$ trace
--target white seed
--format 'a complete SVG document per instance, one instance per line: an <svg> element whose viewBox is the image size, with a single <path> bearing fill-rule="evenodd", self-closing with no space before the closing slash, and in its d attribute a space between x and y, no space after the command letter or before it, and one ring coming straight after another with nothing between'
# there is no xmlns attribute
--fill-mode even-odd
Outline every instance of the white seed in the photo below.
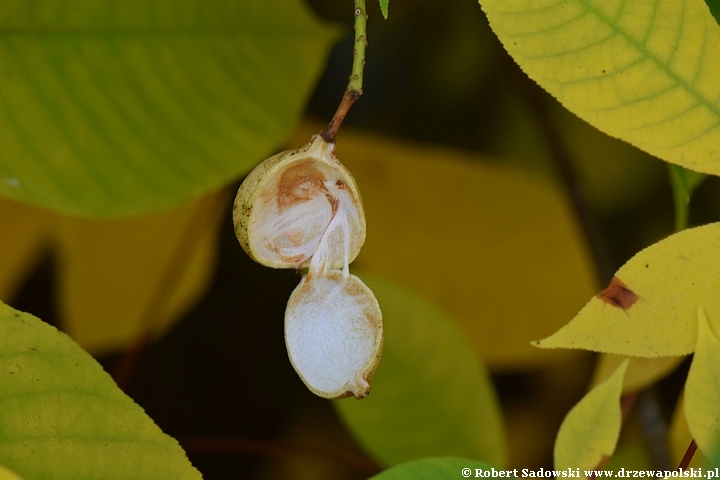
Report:
<svg viewBox="0 0 720 480"><path fill-rule="evenodd" d="M383 331L381 313L378 303L371 291L360 279L353 275L344 276L340 271L332 271L326 275L315 277L305 276L290 298L285 317L286 344L291 362L302 379L311 391L324 398L341 398L351 395L361 398L366 397L370 390L369 379L376 369L382 349Z"/></svg>

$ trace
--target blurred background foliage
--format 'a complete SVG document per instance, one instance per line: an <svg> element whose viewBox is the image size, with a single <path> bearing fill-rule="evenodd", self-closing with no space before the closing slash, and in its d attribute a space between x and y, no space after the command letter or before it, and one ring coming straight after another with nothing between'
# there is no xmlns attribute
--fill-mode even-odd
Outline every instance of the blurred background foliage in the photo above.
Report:
<svg viewBox="0 0 720 480"><path fill-rule="evenodd" d="M254 263L244 254L233 234L229 207L241 177L215 192L154 215L106 220L81 219L6 199L0 200L0 299L60 327L92 353L165 432L177 438L206 479L314 479L365 478L393 462L413 457L410 451L383 455L367 443L380 438L385 453L420 433L363 420L363 407L383 398L383 367L396 387L419 385L452 392L465 381L493 383L483 411L499 424L492 458L478 442L489 434L453 410L480 407L442 398L432 405L445 405L439 414L420 391L394 392L394 408L411 410L436 420L413 425L439 443L443 424L453 424L464 443L436 454L468 457L518 468L551 467L554 438L562 419L590 385L595 357L585 352L534 350L528 342L548 335L570 319L617 268L639 250L674 231L673 200L666 166L660 161L583 123L527 79L499 45L475 0L394 0L384 21L375 2L369 2L369 45L363 97L355 104L338 136L338 156L356 174L368 211L368 241L356 264L390 285L388 323L403 311L392 302L409 302L407 317L436 309L469 350L455 357L479 361L468 374L447 363L438 379L434 361L392 367L395 346L386 343L389 366L380 365L375 391L367 401L343 400L338 409L307 391L289 365L283 339L284 304L300 278L295 272L270 270ZM286 147L301 145L332 116L344 89L351 64L351 5L335 0L307 0L319 18L345 28L302 112L302 98L282 118L282 128L265 136L239 171ZM558 153L568 156L607 251L605 265L596 265L573 210L557 162ZM683 454L689 439L683 419L670 421L688 364L684 363L647 394L660 417L672 424L673 458ZM622 435L616 468L647 466L652 456L641 440L643 419L631 417ZM690 226L717 220L720 209L718 179L710 176L693 194ZM204 184L206 193L223 183L215 177Z"/></svg>

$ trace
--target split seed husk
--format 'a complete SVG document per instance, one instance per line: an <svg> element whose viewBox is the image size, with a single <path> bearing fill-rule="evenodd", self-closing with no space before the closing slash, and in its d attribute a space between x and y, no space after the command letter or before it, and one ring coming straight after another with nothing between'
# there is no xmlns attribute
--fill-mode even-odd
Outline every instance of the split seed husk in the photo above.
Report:
<svg viewBox="0 0 720 480"><path fill-rule="evenodd" d="M363 398L369 394L371 388L369 381L379 362L383 341L382 315L378 303L371 290L356 275L346 275L337 270L318 277L305 276L291 296L285 313L285 333L287 350L292 364L308 388L321 397L335 399L353 395L358 398Z"/></svg>
<svg viewBox="0 0 720 480"><path fill-rule="evenodd" d="M344 268L355 259L365 239L366 227L362 203L356 182L350 173L334 156L334 144L327 142L317 133L305 146L293 151L286 151L269 158L256 167L242 184L236 197L233 213L236 235L245 251L257 262L273 268Z"/></svg>

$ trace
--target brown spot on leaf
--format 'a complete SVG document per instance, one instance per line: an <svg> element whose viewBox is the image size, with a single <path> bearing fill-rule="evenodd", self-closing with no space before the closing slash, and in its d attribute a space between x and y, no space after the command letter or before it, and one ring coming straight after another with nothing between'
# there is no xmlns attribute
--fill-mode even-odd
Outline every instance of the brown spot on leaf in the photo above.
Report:
<svg viewBox="0 0 720 480"><path fill-rule="evenodd" d="M638 296L623 283L619 278L614 276L606 289L597 294L597 298L610 305L627 310L638 300Z"/></svg>

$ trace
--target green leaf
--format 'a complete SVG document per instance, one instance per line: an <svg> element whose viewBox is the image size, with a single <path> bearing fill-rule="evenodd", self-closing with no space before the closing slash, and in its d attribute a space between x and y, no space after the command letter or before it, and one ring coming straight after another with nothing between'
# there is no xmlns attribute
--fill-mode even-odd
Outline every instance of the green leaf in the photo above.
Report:
<svg viewBox="0 0 720 480"><path fill-rule="evenodd" d="M79 0L69 3L59 0L4 0L0 5L0 194L76 215L109 217L152 212L167 208L209 192L237 178L284 141L291 132L337 32L320 24L300 0L237 1L161 0Z"/></svg>
<svg viewBox="0 0 720 480"><path fill-rule="evenodd" d="M498 471L484 463L473 460L469 460L461 458L442 457L440 458L428 458L404 463L391 468L371 478L371 480L434 480L446 478L452 478L475 477L477 471L486 472Z"/></svg>
<svg viewBox="0 0 720 480"><path fill-rule="evenodd" d="M648 450L648 448L642 440L637 440L619 446L608 461L602 468L605 472L609 470L617 472L622 468L626 470L650 470L654 468Z"/></svg>
<svg viewBox="0 0 720 480"><path fill-rule="evenodd" d="M507 50L524 71L572 112L607 134L620 138L662 159L700 172L720 174L720 65L720 28L703 0L628 0L622 1L582 0L480 0L492 28Z"/></svg>
<svg viewBox="0 0 720 480"><path fill-rule="evenodd" d="M713 223L674 234L638 253L619 269L609 286L590 300L571 322L549 337L533 344L543 348L574 348L639 357L680 356L694 352L697 336L697 308L701 307L715 315L709 319L713 326L720 329L720 294L720 242L720 223Z"/></svg>
<svg viewBox="0 0 720 480"><path fill-rule="evenodd" d="M608 379L591 390L567 415L561 425L556 440L554 450L554 463L556 471L570 468L591 469L595 468L604 456L610 456L615 449L621 428L621 413L620 398L622 390L623 379L629 360L625 360Z"/></svg>
<svg viewBox="0 0 720 480"><path fill-rule="evenodd" d="M389 0L379 0L381 11L384 18L387 19L388 17L388 10Z"/></svg>
<svg viewBox="0 0 720 480"><path fill-rule="evenodd" d="M700 450L709 457L714 451L716 441L720 436L720 341L711 328L704 310L699 307L698 312L699 325L697 339L697 345L685 386L685 399L684 408L688 426ZM718 316L720 312L715 311L713 315Z"/></svg>
<svg viewBox="0 0 720 480"><path fill-rule="evenodd" d="M720 468L720 441L718 441L717 440L715 449L713 454L708 465L709 469ZM718 439L720 439L720 436L718 436Z"/></svg>
<svg viewBox="0 0 720 480"><path fill-rule="evenodd" d="M178 443L160 430L136 403L124 394L95 360L65 335L31 315L19 312L0 302L0 463L28 479L78 480L87 479L201 479L199 472L192 467Z"/></svg>
<svg viewBox="0 0 720 480"><path fill-rule="evenodd" d="M505 442L499 408L489 376L466 338L446 315L430 302L408 290L373 275L361 274L361 278L373 290L383 311L385 333L384 350L378 371L371 381L373 388L369 397L360 401L341 401L334 404L353 434L370 454L382 464L391 465L431 456L452 456L472 458L496 465L504 465L506 461Z"/></svg>

